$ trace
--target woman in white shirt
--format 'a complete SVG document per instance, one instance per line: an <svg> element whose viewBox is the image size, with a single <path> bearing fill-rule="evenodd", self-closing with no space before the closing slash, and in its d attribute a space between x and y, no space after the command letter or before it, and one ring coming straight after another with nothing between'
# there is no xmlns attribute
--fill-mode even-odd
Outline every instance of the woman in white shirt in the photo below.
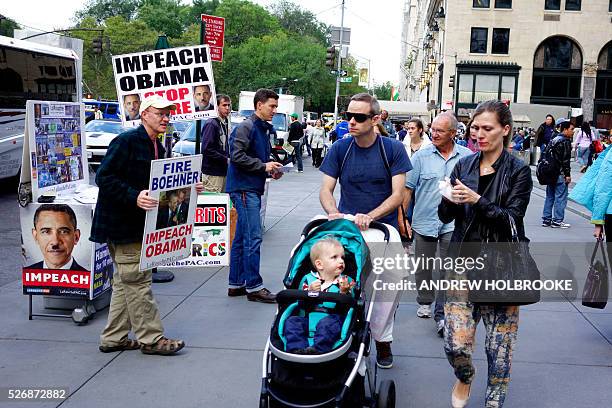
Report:
<svg viewBox="0 0 612 408"><path fill-rule="evenodd" d="M308 137L308 141L311 147L312 151L312 159L313 165L316 169L321 165L322 161L322 153L325 141L325 130L322 126L321 120L317 120L314 127L310 131Z"/></svg>
<svg viewBox="0 0 612 408"><path fill-rule="evenodd" d="M583 173L585 172L591 162L591 144L595 138L593 132L588 123L586 121L581 124L580 130L575 133L575 140L574 144L575 148L575 154L576 160L580 163L581 167L580 172Z"/></svg>

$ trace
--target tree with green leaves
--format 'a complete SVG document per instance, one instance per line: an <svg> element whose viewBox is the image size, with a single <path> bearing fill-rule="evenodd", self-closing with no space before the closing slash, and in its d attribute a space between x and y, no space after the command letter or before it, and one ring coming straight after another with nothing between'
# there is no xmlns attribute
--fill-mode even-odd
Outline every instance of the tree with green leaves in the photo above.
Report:
<svg viewBox="0 0 612 408"><path fill-rule="evenodd" d="M391 100L391 90L393 86L391 82L387 81L381 84L374 84L373 91L375 96L380 100Z"/></svg>
<svg viewBox="0 0 612 408"><path fill-rule="evenodd" d="M326 34L328 33L328 26L322 22L318 21L316 15L287 0L281 0L270 7L271 14L276 17L281 25L287 32L300 36L308 36L313 38L323 45L327 44Z"/></svg>
<svg viewBox="0 0 612 408"><path fill-rule="evenodd" d="M111 50L103 49L103 53L99 55L92 52L92 45L93 38L99 36L99 32L91 31L76 31L72 35L84 41L84 51L83 72L84 88L96 96L105 99L116 99L115 85L110 55L117 55L136 52L140 52L152 49L157 39L157 33L149 28L144 22L137 20L129 22L120 16L105 19L103 26L96 23L94 17L87 17L80 23L79 28L99 28L104 30L104 36L110 39Z"/></svg>
<svg viewBox="0 0 612 408"><path fill-rule="evenodd" d="M13 37L14 31L15 29L19 29L20 27L16 22L10 19L6 18L2 18L1 20L0 18L0 35L9 37Z"/></svg>
<svg viewBox="0 0 612 408"><path fill-rule="evenodd" d="M142 21L151 29L161 33L164 33L170 37L180 37L185 29L183 22L187 20L190 8L189 6L183 6L179 0L144 0L137 13L137 19Z"/></svg>
<svg viewBox="0 0 612 408"><path fill-rule="evenodd" d="M215 11L215 15L225 18L225 38L226 44L230 47L239 45L254 37L262 37L276 32L280 29L280 25L277 19L273 16L264 8L245 0L223 0L219 5Z"/></svg>
<svg viewBox="0 0 612 408"><path fill-rule="evenodd" d="M116 16L122 16L126 21L130 21L135 18L138 10L142 3L142 0L88 0L84 7L76 13L76 23L80 22L87 17L93 18L97 24L101 24L108 18Z"/></svg>
<svg viewBox="0 0 612 408"><path fill-rule="evenodd" d="M186 15L186 19L182 23L187 27L195 23L200 24L200 19L202 14L211 15L215 15L216 10L220 3L220 0L194 0Z"/></svg>

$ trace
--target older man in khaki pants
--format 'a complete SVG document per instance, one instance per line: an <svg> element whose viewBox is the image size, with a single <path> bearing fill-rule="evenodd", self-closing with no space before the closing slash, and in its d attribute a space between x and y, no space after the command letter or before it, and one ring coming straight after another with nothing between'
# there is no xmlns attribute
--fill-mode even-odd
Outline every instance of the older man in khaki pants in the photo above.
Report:
<svg viewBox="0 0 612 408"><path fill-rule="evenodd" d="M151 160L164 157L164 148L156 135L166 133L171 110L176 110L176 106L162 97L155 95L145 99L140 106L139 113L142 122L140 126L122 133L112 141L97 173L96 182L100 190L93 220L90 241L107 244L115 266L112 295L107 324L100 338L100 351L105 352L140 349L143 353L169 355L181 350L185 344L182 340L169 339L164 336L160 315L151 288L151 270L140 271L139 266L146 211L157 208L159 201L149 196L148 186L150 175ZM138 340L129 339L128 334L131 329ZM196 187L199 193L203 188L200 182Z"/></svg>

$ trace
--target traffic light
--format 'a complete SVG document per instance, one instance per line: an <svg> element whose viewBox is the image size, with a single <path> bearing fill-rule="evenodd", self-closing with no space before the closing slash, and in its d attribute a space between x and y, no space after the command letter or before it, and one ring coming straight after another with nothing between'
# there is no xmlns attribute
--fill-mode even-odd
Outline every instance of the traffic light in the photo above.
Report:
<svg viewBox="0 0 612 408"><path fill-rule="evenodd" d="M451 75L449 79L449 87L454 88L455 86L455 75Z"/></svg>
<svg viewBox="0 0 612 408"><path fill-rule="evenodd" d="M94 37L92 41L92 47L93 53L97 54L101 54L102 52L102 41L101 37Z"/></svg>
<svg viewBox="0 0 612 408"><path fill-rule="evenodd" d="M326 58L325 65L328 67L332 67L332 69L335 65L336 55L336 50L334 46L333 46L326 48Z"/></svg>

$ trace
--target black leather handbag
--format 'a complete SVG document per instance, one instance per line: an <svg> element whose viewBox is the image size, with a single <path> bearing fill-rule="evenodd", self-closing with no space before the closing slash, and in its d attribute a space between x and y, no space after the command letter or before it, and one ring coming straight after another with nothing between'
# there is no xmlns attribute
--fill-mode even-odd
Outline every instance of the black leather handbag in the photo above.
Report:
<svg viewBox="0 0 612 408"><path fill-rule="evenodd" d="M591 308L604 309L607 303L609 288L609 284L607 256L604 249L605 245L602 239L598 239L596 244L590 261L590 265L587 272L587 276L583 290L582 299L582 305ZM600 248L602 253L603 263L599 260L595 260L597 253Z"/></svg>
<svg viewBox="0 0 612 408"><path fill-rule="evenodd" d="M537 265L529 251L529 241L519 241L516 225L512 216L508 214L511 240L507 242L483 242L480 249L479 258L483 259L484 266L483 270L471 269L468 273L468 278L474 280L480 280L481 284L479 290L469 290L468 300L473 303L479 303L511 306L526 305L540 302L540 291L534 289L512 290L519 285L540 280L540 274ZM485 281L492 283L500 283L500 286L486 287Z"/></svg>

